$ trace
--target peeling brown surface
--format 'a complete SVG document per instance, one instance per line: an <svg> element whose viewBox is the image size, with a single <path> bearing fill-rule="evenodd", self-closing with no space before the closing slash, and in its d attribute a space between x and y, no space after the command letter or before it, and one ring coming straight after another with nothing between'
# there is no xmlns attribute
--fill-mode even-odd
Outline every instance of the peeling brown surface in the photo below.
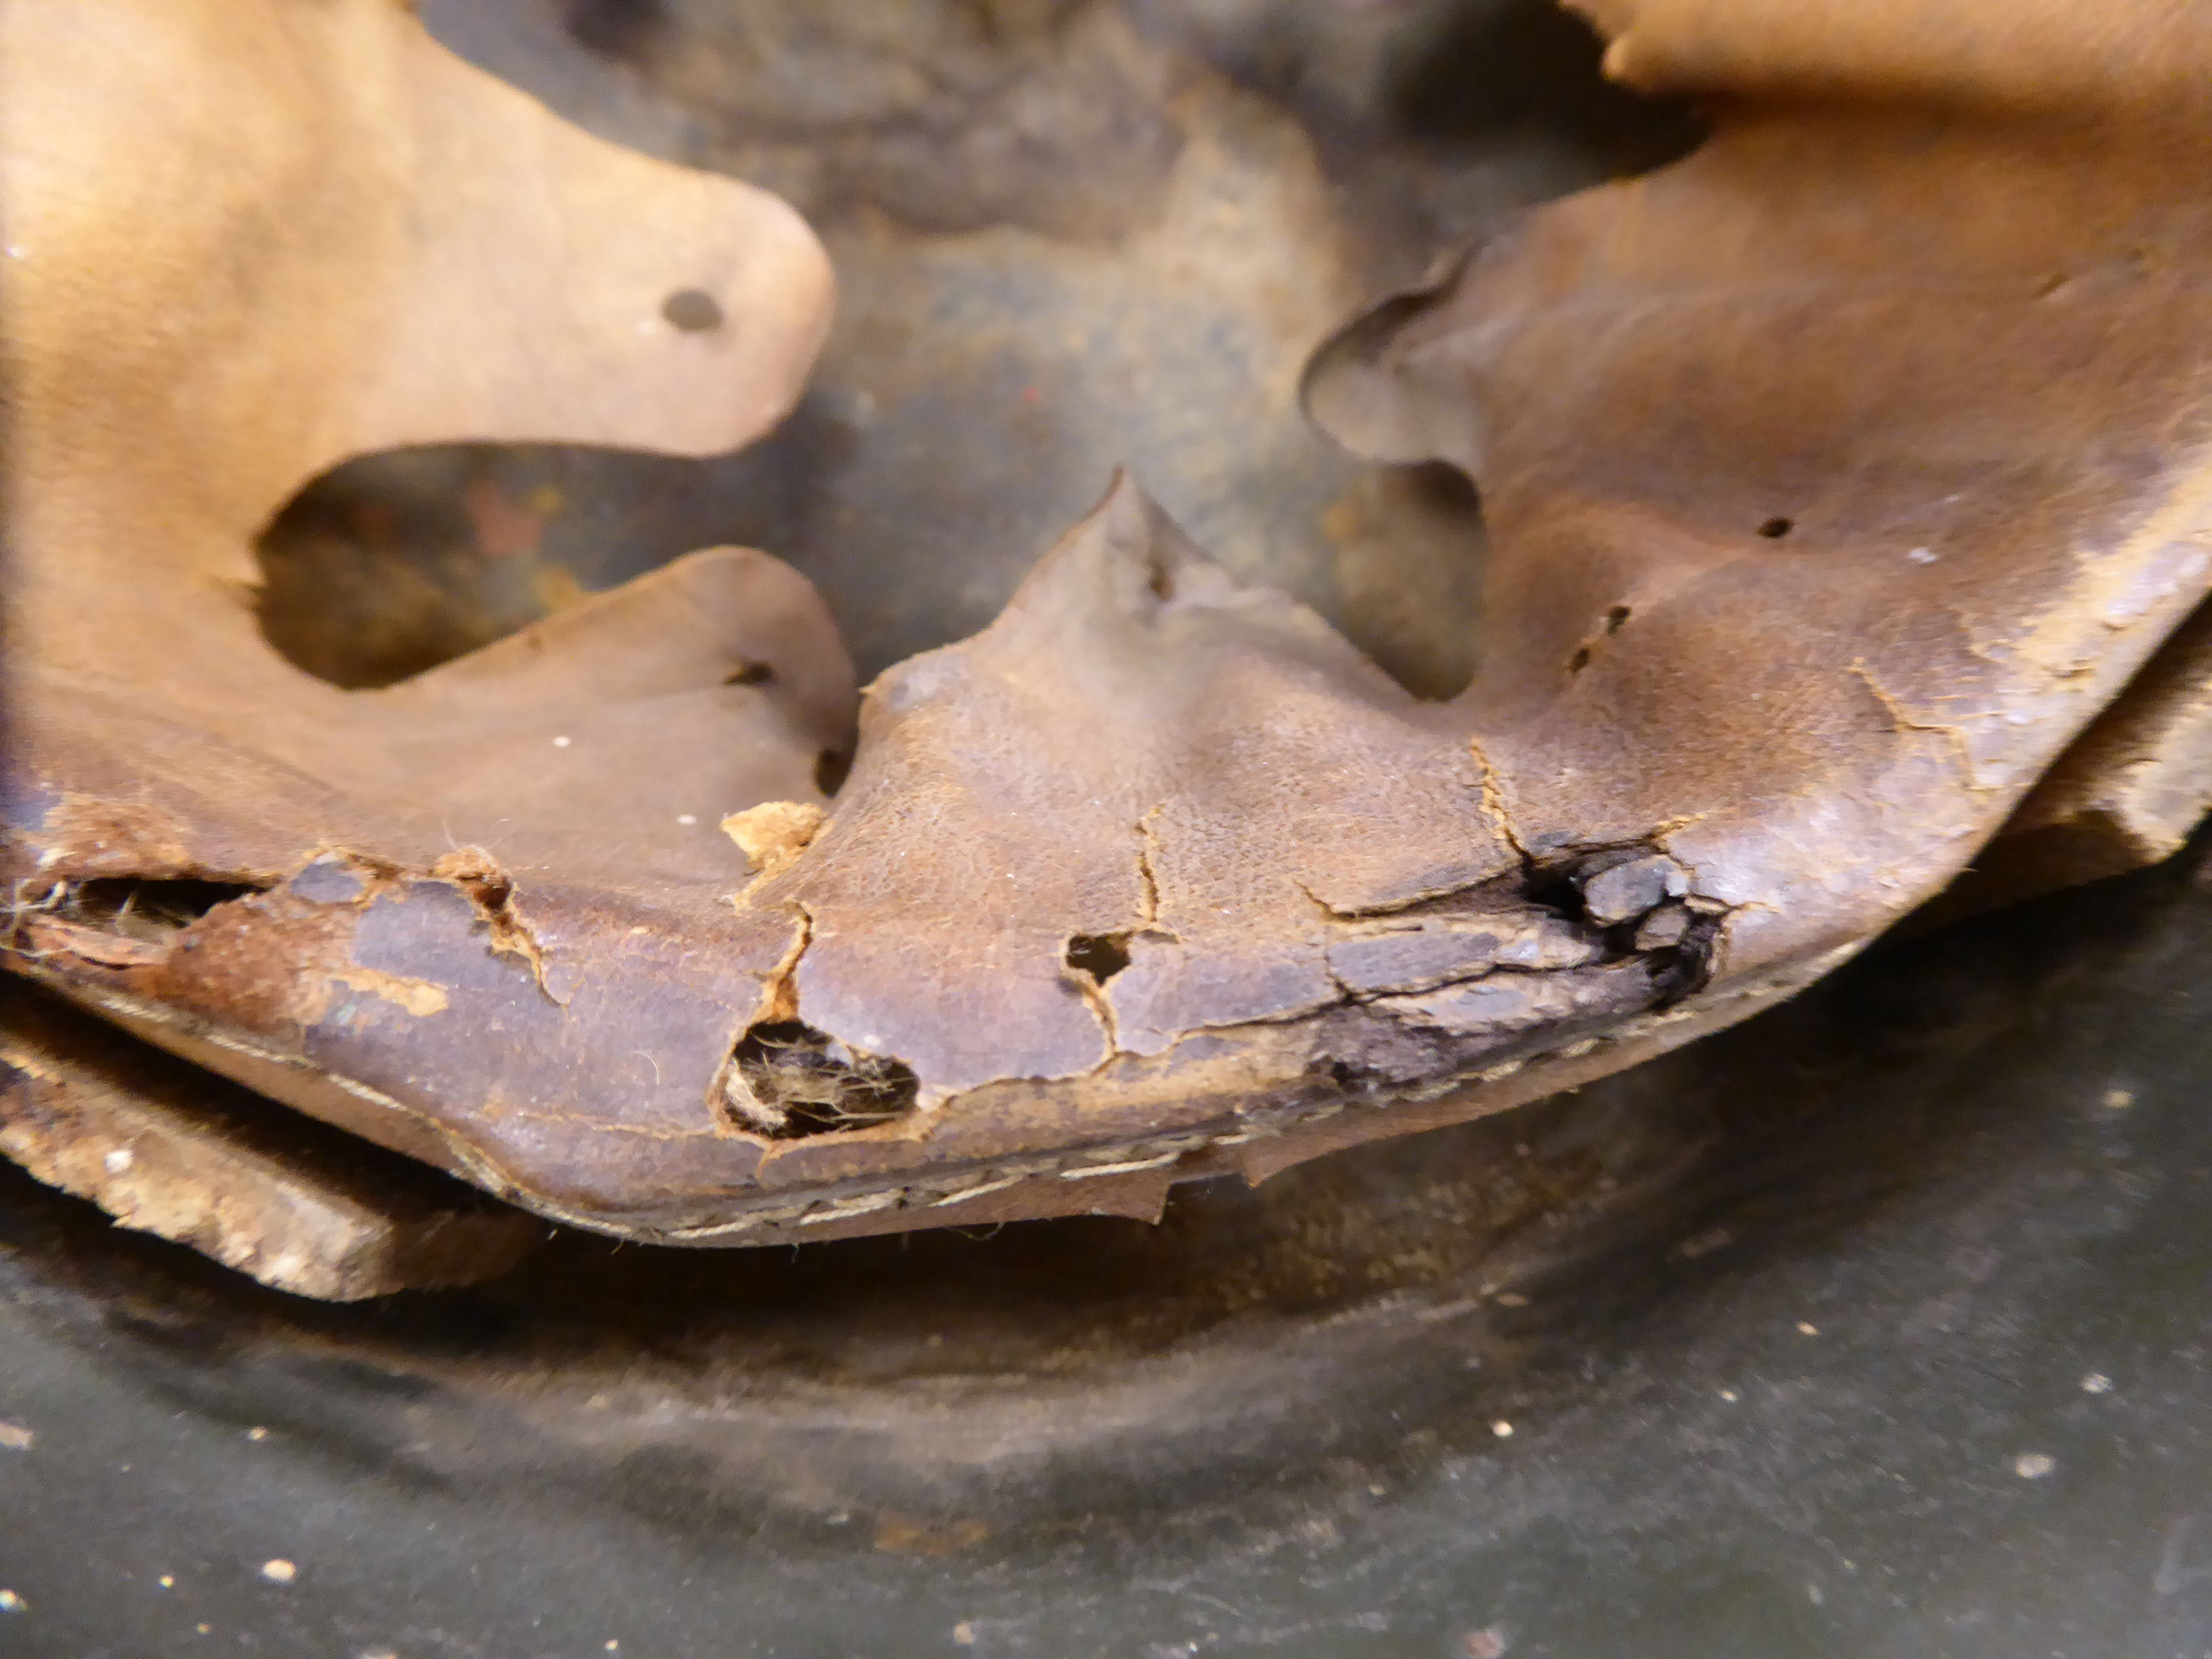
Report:
<svg viewBox="0 0 2212 1659"><path fill-rule="evenodd" d="M756 876L774 875L795 860L810 843L827 816L823 808L812 803L772 801L723 817L720 826L746 856L749 868Z"/></svg>
<svg viewBox="0 0 2212 1659"><path fill-rule="evenodd" d="M268 649L237 589L251 533L301 480L353 448L485 431L699 449L746 441L793 401L828 303L818 251L787 210L753 190L607 151L434 52L396 10L271 1L249 11L261 58L210 42L214 8L161 13L179 59L246 76L291 63L343 97L282 115L333 159L312 190L218 121L185 127L263 218L257 281L301 280L351 321L269 313L257 291L164 324L193 352L149 368L131 289L89 288L119 234L38 140L64 113L9 97L0 139L32 257L9 268L7 324L35 440L9 463L25 568L9 851L11 965L185 1056L548 1215L631 1237L744 1243L1059 1213L1152 1214L1170 1182L1237 1170L1255 1179L1326 1149L1497 1110L1632 1063L1790 994L1947 884L2212 585L2211 229L2191 187L2209 143L2187 97L2029 118L1905 103L1738 106L1687 161L1555 204L1351 325L1316 362L1310 405L1355 448L1471 474L1487 517L1489 649L1451 702L1420 701L1301 602L1233 578L1127 478L1049 552L989 628L896 665L857 699L850 659L811 586L765 554L709 549L388 690L341 693ZM562 225L487 226L451 207L438 163L464 152ZM364 319L514 309L543 331L385 338L378 379L357 374ZM406 229L334 244L284 210L337 181ZM137 144L145 114L118 53L88 125ZM560 244L557 292L484 291L540 234ZM149 273L240 230L165 215ZM1212 134L1160 167L1162 198L1200 205ZM194 885L151 921L100 884ZM50 59L56 39L10 14L10 61ZM481 536L522 546L522 508L484 500ZM425 124L412 150L378 137L393 107ZM1427 659L1430 684L1456 679L1474 653ZM423 174L399 190L376 171L398 154ZM83 27L126 26L144 9L118 3Z"/></svg>
<svg viewBox="0 0 2212 1659"><path fill-rule="evenodd" d="M2201 609L2173 635L2112 708L2099 717L2025 799L1973 866L1940 901L1940 915L1951 916L2119 873L2172 857L2212 806L2212 612Z"/></svg>

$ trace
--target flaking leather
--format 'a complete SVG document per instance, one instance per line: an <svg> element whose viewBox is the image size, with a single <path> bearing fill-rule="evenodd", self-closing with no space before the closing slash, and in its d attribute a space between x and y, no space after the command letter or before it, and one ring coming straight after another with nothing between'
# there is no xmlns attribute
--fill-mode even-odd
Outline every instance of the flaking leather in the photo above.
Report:
<svg viewBox="0 0 2212 1659"><path fill-rule="evenodd" d="M1496 1110L1635 1061L1787 996L1945 885L2212 586L2212 210L2203 200L2203 41L2149 6L2130 17L2196 68L2046 100L1936 98L1913 75L1869 76L1843 101L1744 100L1686 161L1559 203L1350 327L1316 359L1311 408L1355 448L1461 465L1481 485L1491 536L1488 657L1460 699L1420 703L1297 603L1237 585L1124 478L981 635L896 666L854 708L850 666L812 590L764 554L710 550L387 692L342 693L288 668L259 638L241 589L250 536L300 481L346 453L436 436L511 434L706 451L745 442L790 405L827 318L827 269L796 217L760 192L606 150L444 56L384 0L159 8L10 8L0 132L12 257L0 313L17 402L8 475L15 573L9 965L217 1071L554 1217L642 1239L734 1244L1067 1212L1153 1213L1170 1182L1237 1170L1255 1179L1321 1151ZM237 890L154 938L118 937L88 883L191 879ZM778 800L806 827L756 873L720 818ZM187 155L220 190L118 183L122 153ZM1980 7L2008 76L2048 52ZM712 295L719 326L677 328L664 295ZM1711 9L1712 31L1780 29L1757 12ZM23 66L70 62L66 100ZM117 43L159 13L161 52ZM1916 31L1868 36L1911 60Z"/></svg>

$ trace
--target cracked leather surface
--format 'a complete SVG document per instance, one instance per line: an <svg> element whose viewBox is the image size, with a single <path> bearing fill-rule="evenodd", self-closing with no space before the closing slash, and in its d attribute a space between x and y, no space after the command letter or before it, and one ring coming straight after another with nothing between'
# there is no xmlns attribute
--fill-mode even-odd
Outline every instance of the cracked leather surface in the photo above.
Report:
<svg viewBox="0 0 2212 1659"><path fill-rule="evenodd" d="M363 447L484 432L708 450L757 436L794 398L827 315L828 272L797 216L757 191L613 152L446 58L381 0L317 9L270 0L218 42L213 8L162 12L173 55L233 81L268 130L149 104L130 52L75 114L11 73L5 121L8 366L20 400L8 479L17 561L9 964L204 1066L555 1218L643 1239L739 1243L1073 1212L1153 1213L1173 1180L1272 1171L1333 1147L1494 1111L1634 1062L1788 995L1946 884L2212 586L2212 307L2202 111L2151 76L2137 100L1962 112L1903 76L1853 102L1747 101L1685 162L1557 203L1350 326L1315 362L1310 408L1356 450L1461 466L1481 485L1492 540L1487 659L1458 699L1415 700L1300 604L1231 580L1126 478L1051 552L988 629L895 666L858 702L836 629L806 583L763 553L709 550L388 691L342 693L288 666L261 639L240 592L251 534L307 475ZM221 161L234 198L157 211L112 194L97 143L163 140ZM10 61L52 60L79 31L137 26L143 6L9 16ZM215 884L161 928L121 929L116 890ZM246 234L259 256L230 288L175 276ZM717 822L786 802L773 857ZM487 179L543 179L495 222Z"/></svg>

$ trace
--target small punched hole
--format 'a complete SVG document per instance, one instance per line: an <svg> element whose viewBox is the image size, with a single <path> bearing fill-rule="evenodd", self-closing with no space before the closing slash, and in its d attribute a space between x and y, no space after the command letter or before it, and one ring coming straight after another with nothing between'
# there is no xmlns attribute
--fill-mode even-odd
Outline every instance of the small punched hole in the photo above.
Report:
<svg viewBox="0 0 2212 1659"><path fill-rule="evenodd" d="M1757 533L1760 536L1771 539L1779 539L1789 535L1794 528L1794 521L1787 517L1777 516L1767 519L1759 526Z"/></svg>
<svg viewBox="0 0 2212 1659"><path fill-rule="evenodd" d="M719 328L724 321L722 310L717 301L703 290L686 289L668 295L661 308L663 316L669 324L678 330L688 332L702 332Z"/></svg>
<svg viewBox="0 0 2212 1659"><path fill-rule="evenodd" d="M723 682L724 685L740 686L757 686L773 683L776 678L773 665L763 662L749 662L741 665L726 677Z"/></svg>
<svg viewBox="0 0 2212 1659"><path fill-rule="evenodd" d="M1127 934L1086 935L1073 935L1066 948L1066 964L1102 985L1130 964Z"/></svg>
<svg viewBox="0 0 2212 1659"><path fill-rule="evenodd" d="M838 750L826 749L819 752L814 769L814 775L817 789L826 797L834 797L847 781L851 769L852 757Z"/></svg>

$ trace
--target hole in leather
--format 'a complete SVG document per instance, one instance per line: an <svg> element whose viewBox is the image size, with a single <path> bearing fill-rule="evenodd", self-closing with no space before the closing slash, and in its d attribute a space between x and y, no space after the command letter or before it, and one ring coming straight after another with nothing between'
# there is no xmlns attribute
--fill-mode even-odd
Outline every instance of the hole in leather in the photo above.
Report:
<svg viewBox="0 0 2212 1659"><path fill-rule="evenodd" d="M41 894L18 893L0 909L0 941L26 959L72 961L108 968L126 968L162 959L180 939L186 949L198 941L185 930L222 905L266 890L256 884L185 878L151 879L114 878L55 884Z"/></svg>
<svg viewBox="0 0 2212 1659"><path fill-rule="evenodd" d="M814 778L817 788L824 797L834 797L842 787L851 771L852 756L839 750L824 749L817 756L814 769Z"/></svg>
<svg viewBox="0 0 2212 1659"><path fill-rule="evenodd" d="M1775 516L1766 520L1759 526L1757 534L1770 539L1779 539L1789 535L1794 527L1794 520L1785 516Z"/></svg>
<svg viewBox="0 0 2212 1659"><path fill-rule="evenodd" d="M1102 985L1129 965L1128 935L1122 933L1097 935L1079 934L1071 938L1065 951L1066 964Z"/></svg>
<svg viewBox="0 0 2212 1659"><path fill-rule="evenodd" d="M735 1049L723 1083L724 1104L737 1125L750 1133L781 1139L864 1127L897 1117L914 1108L919 1083L912 1069L894 1058L856 1052L798 1019L765 1022L748 1030Z"/></svg>
<svg viewBox="0 0 2212 1659"><path fill-rule="evenodd" d="M1577 648L1570 659L1568 666L1570 673L1578 673L1587 667L1591 659L1592 653L1589 647L1584 646Z"/></svg>
<svg viewBox="0 0 2212 1659"><path fill-rule="evenodd" d="M187 878L146 879L119 878L88 880L72 886L56 912L65 919L147 941L163 939L205 916L220 905L265 890L254 884Z"/></svg>
<svg viewBox="0 0 2212 1659"><path fill-rule="evenodd" d="M1630 606L1625 605L1615 605L1607 614L1605 630L1608 635L1618 633L1632 615Z"/></svg>
<svg viewBox="0 0 2212 1659"><path fill-rule="evenodd" d="M720 327L724 319L720 307L712 296L700 289L688 289L671 293L661 307L663 317L675 328L684 332L702 332Z"/></svg>
<svg viewBox="0 0 2212 1659"><path fill-rule="evenodd" d="M757 686L773 683L776 677L772 665L757 662L743 664L724 678L723 684L729 686Z"/></svg>

